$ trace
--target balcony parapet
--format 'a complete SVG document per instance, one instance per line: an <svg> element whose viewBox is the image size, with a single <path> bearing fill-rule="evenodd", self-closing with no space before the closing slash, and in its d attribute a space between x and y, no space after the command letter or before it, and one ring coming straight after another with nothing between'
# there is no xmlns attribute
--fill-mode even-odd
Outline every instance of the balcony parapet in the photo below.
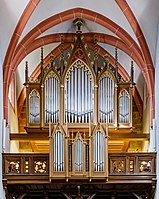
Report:
<svg viewBox="0 0 159 199"><path fill-rule="evenodd" d="M104 183L116 183L120 181L120 183L133 183L137 182L146 183L151 183L156 177L156 153L119 153L111 154L111 152L108 156L109 160L108 161L108 179ZM3 178L9 183L38 183L50 183L49 172L49 165L51 165L49 161L49 154L29 154L19 153L15 154L11 153L3 153ZM70 172L66 175L70 176L67 179L69 182L73 182L75 180L88 180L89 183L91 183L89 179L92 177L92 182L98 180L103 182L103 178L99 177L98 179L93 179L93 176L87 175L87 171L84 171L84 175L76 173L74 175ZM66 183L66 176L65 174L65 170L62 172L56 172L55 177L50 180L55 180L58 182L59 179Z"/></svg>

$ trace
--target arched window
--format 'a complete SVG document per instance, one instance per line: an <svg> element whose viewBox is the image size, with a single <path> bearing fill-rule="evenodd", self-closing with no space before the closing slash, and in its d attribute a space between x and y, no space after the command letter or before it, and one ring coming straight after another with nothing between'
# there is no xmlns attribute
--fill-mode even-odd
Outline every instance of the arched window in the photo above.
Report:
<svg viewBox="0 0 159 199"><path fill-rule="evenodd" d="M86 65L85 63L80 60L76 60L78 61L75 61L73 65L72 65L67 73L65 88L66 89L65 96L65 109L66 121L73 123L86 123L93 119L94 96L94 86L90 70L89 69Z"/></svg>
<svg viewBox="0 0 159 199"><path fill-rule="evenodd" d="M39 123L40 121L40 98L39 93L35 90L33 90L30 95L30 123Z"/></svg>
<svg viewBox="0 0 159 199"><path fill-rule="evenodd" d="M74 164L75 168L75 172L78 172L83 171L83 144L81 140L82 139L77 138L79 139L75 140L74 147L74 160L75 160Z"/></svg>
<svg viewBox="0 0 159 199"><path fill-rule="evenodd" d="M99 85L99 120L100 122L104 122L113 123L114 121L114 83L113 81L110 77L106 76L105 76L100 80Z"/></svg>
<svg viewBox="0 0 159 199"><path fill-rule="evenodd" d="M104 171L104 138L103 134L99 131L98 131L94 134L93 138L94 144L94 171Z"/></svg>
<svg viewBox="0 0 159 199"><path fill-rule="evenodd" d="M119 122L122 123L129 123L130 121L130 98L129 94L126 90L122 90L119 97Z"/></svg>
<svg viewBox="0 0 159 199"><path fill-rule="evenodd" d="M59 82L56 76L52 71L47 77L45 81L45 122L47 123L51 122L52 123L57 123L59 120Z"/></svg>
<svg viewBox="0 0 159 199"><path fill-rule="evenodd" d="M54 162L53 160L54 166L54 171L64 171L64 138L63 134L59 131L58 130L54 136L54 140L53 144L54 148Z"/></svg>

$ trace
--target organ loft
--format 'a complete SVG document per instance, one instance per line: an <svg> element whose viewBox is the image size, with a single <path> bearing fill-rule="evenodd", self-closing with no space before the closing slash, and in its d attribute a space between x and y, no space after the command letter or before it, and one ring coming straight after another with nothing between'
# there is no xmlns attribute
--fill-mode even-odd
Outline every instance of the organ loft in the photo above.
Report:
<svg viewBox="0 0 159 199"><path fill-rule="evenodd" d="M67 43L67 36L59 35L61 39L59 54L55 56L53 51L50 55L46 65L43 58L43 48L41 48L41 61L37 77L33 79L28 76L29 63L26 62L25 75L25 81L24 85L26 89L25 114L26 118L25 133L17 135L12 135L22 140L22 136L29 140L35 144L38 139L43 143L47 143L45 149L46 153L35 151L33 146L31 153L21 154L4 154L3 175L8 199L21 197L24 193L24 198L36 198L36 193L39 198L80 198L133 198L141 196L151 198L154 192L155 186L155 153L141 153L140 145L133 148L136 139L139 143L149 140L148 135L142 133L142 116L140 116L138 108L134 98L135 87L133 62L130 63L130 72L129 76L123 76L123 72L118 62L118 49L114 48L115 60L106 52L99 49L98 42L98 35L92 32L89 36L81 31L85 22L81 19L75 19L74 22L76 29L72 43ZM27 184L27 189L21 189L21 195L17 197L17 193L22 184Z"/></svg>

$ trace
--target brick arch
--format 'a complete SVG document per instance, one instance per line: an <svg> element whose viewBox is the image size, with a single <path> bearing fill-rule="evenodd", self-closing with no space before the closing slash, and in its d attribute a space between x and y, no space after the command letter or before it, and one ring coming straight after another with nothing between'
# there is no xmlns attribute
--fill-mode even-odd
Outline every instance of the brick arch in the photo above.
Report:
<svg viewBox="0 0 159 199"><path fill-rule="evenodd" d="M144 66L146 74L145 75L150 77L148 78L147 79L148 88L150 91L148 92L152 95L150 97L151 105L151 121L153 117L154 119L155 113L155 111L154 106L155 108L154 102L155 104L154 97L154 68L152 60L148 46L146 40L138 22L136 18L133 13L128 4L125 0L115 0L118 5L122 11L132 28L134 33L135 34L141 48L143 54L144 62Z"/></svg>
<svg viewBox="0 0 159 199"><path fill-rule="evenodd" d="M20 115L20 113L22 109L24 102L24 101L26 97L26 92L25 88L23 88L20 95L18 99L18 108L17 114L18 112L18 118ZM135 92L133 93L136 104L139 111L140 115L142 115L142 107L143 107L141 98L136 87L134 89ZM50 61L50 57L51 53L53 53L55 57L55 58L60 55L59 46L58 46L44 58L44 68L48 65ZM110 55L107 51L100 46L98 44L98 52L100 56L104 56L107 52L109 55L109 60L111 64L111 65L115 65L115 61L114 57ZM130 77L123 67L122 67L120 63L119 64L119 72L122 77L127 80L131 79L130 78ZM40 66L40 64L39 64L32 73L30 77L30 79L35 79L39 76L41 71ZM64 50L68 49L71 45L71 43L64 43ZM88 43L88 47L91 49L94 49L94 47L92 43Z"/></svg>
<svg viewBox="0 0 159 199"><path fill-rule="evenodd" d="M129 47L133 54L138 58L141 63L143 62L143 56L141 51L138 45L137 44L126 31L119 26L108 18L98 13L82 8L75 8L63 12L53 16L45 20L39 24L28 33L24 38L17 46L15 53L15 54L25 52L28 46L31 45L35 38L36 38L41 34L50 28L65 21L75 18L80 17L94 22L101 25L114 33ZM8 88L12 75L15 70L14 66L12 63L8 69L7 67L5 71L4 69L4 82L6 82L4 85ZM142 71L144 77L146 82L150 82L151 85L151 80L148 73L148 75L147 75L146 71L148 67L144 67ZM8 90L9 89L4 89L4 98L5 98L4 102L4 106L8 107L7 106L7 100ZM148 90L151 96L151 89L149 89ZM7 118L7 114L5 114L5 118ZM148 85L148 89L151 86L149 85Z"/></svg>

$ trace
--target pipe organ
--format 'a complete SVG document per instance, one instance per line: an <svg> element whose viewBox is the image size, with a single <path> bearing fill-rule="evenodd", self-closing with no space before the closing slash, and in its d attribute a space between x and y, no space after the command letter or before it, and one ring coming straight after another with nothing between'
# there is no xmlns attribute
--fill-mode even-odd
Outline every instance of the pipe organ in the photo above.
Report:
<svg viewBox="0 0 159 199"><path fill-rule="evenodd" d="M90 50L86 45L84 41L84 37L80 29L82 22L77 20L76 25L78 26L72 46L67 52L69 52L68 56L64 56L63 45L63 39L61 42L61 55L54 59L50 58L50 62L45 68L43 62L43 49L41 55L41 73L37 79L33 80L28 77L28 64L26 64L26 81L24 85L26 86L26 108L27 118L26 131L30 132L34 129L39 129L36 131L48 131L50 125L49 135L50 145L50 179L57 178L64 178L67 180L73 176L83 175L90 180L94 178L100 178L107 179L108 173L108 129L132 128L132 96L134 83L133 80L133 66L131 66L131 75L130 80L123 80L118 71L117 55L115 66L113 66L109 63L108 56L103 57L98 55L96 40L91 41L95 47L94 51Z"/></svg>

